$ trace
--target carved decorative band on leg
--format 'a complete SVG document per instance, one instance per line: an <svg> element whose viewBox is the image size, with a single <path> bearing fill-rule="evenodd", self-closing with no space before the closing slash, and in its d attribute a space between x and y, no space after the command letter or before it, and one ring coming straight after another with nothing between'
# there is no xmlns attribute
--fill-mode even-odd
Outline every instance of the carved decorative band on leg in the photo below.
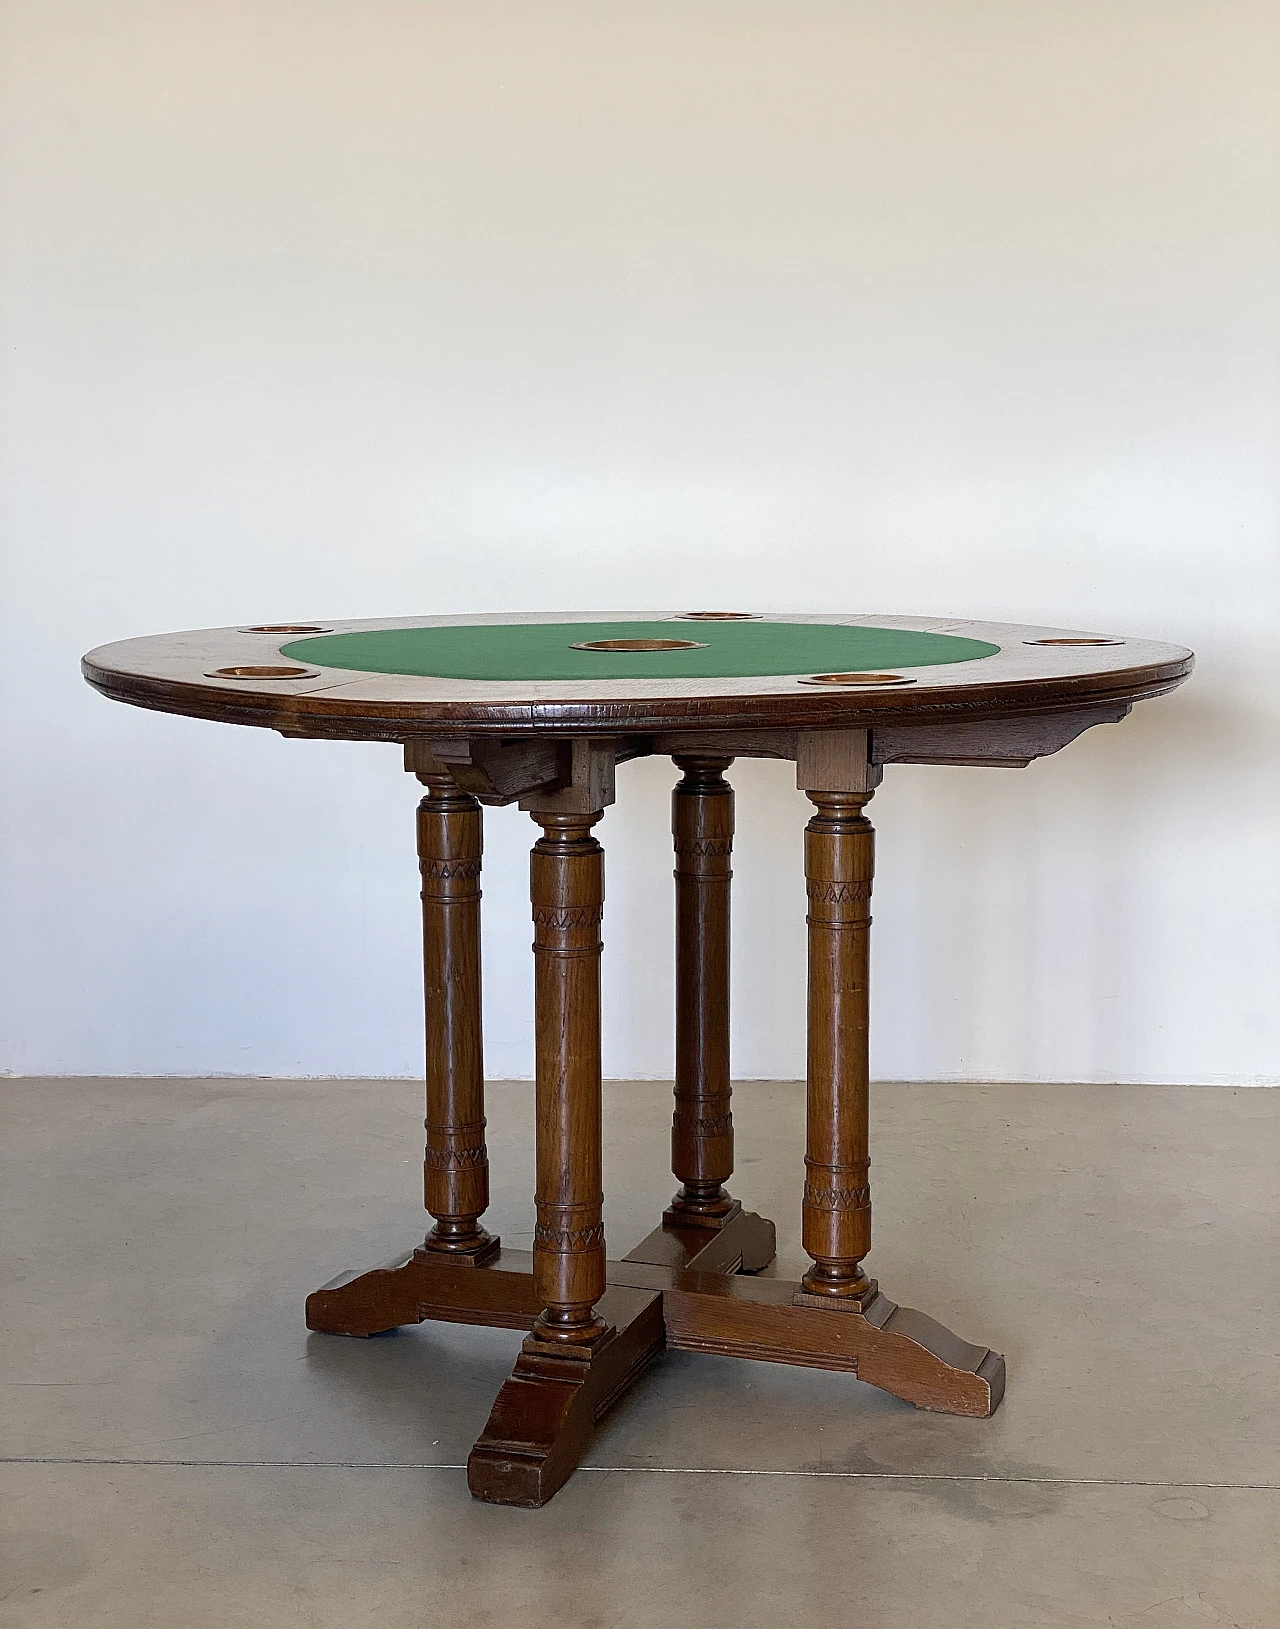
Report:
<svg viewBox="0 0 1280 1629"><path fill-rule="evenodd" d="M674 853L688 863L703 859L728 859L732 852L732 839L728 837L710 838L682 838L677 836L674 843ZM725 873L701 868L691 863L686 865L675 875L683 875L693 882L714 882L722 879ZM720 790L716 787L698 788L698 796L712 795ZM724 789L732 793L732 788L724 781ZM678 786L677 795L682 791Z"/></svg>
<svg viewBox="0 0 1280 1629"><path fill-rule="evenodd" d="M871 881L835 882L812 878L807 884L807 895L810 900L820 904L845 905L869 901L871 896ZM817 919L832 927L858 926L869 922L870 918L856 918L847 922L820 914Z"/></svg>
<svg viewBox="0 0 1280 1629"><path fill-rule="evenodd" d="M420 872L425 882L453 881L458 882L477 879L481 873L481 859L456 860L432 858L423 858L420 863ZM478 892L461 893L456 891L446 894L440 891L433 891L433 895L446 903L461 899L478 898Z"/></svg>
<svg viewBox="0 0 1280 1629"><path fill-rule="evenodd" d="M488 1206L488 1160L484 1138L485 1120L478 1121L439 1125L427 1120L424 1177L427 1210L438 1219L433 1234L425 1248L466 1249L468 1241L475 1243L476 1219ZM494 1251L489 1248L484 1259L489 1259Z"/></svg>
<svg viewBox="0 0 1280 1629"><path fill-rule="evenodd" d="M821 1164L807 1157L805 1163L808 1174L804 1187L804 1203L812 1208L841 1214L870 1209L870 1189L866 1179L870 1163L868 1159L849 1165L840 1166Z"/></svg>
<svg viewBox="0 0 1280 1629"><path fill-rule="evenodd" d="M734 827L734 794L723 773L733 760L726 756L682 754L673 759L683 776L672 793L672 828L676 867L676 1045L675 1106L672 1129L672 1170L682 1185L663 1218L668 1225L721 1227L741 1209L724 1189L734 1164L729 1052L729 953L731 858Z"/></svg>
<svg viewBox="0 0 1280 1629"><path fill-rule="evenodd" d="M421 775L430 790L418 808L418 848L423 919L427 1113L424 1170L424 1203L436 1222L421 1249L471 1265L483 1264L495 1255L500 1244L479 1225L489 1199L483 1091L480 972L480 876L482 861L482 811L474 797L460 791L447 774Z"/></svg>
<svg viewBox="0 0 1280 1629"><path fill-rule="evenodd" d="M803 1202L812 1208L842 1215L857 1210L870 1210L870 1187L847 1187L843 1188L817 1187L810 1181L806 1181L803 1190ZM833 1173L831 1180L836 1180Z"/></svg>
<svg viewBox="0 0 1280 1629"><path fill-rule="evenodd" d="M468 1170L487 1165L487 1152L485 1144L457 1146L432 1146L438 1137L452 1135L447 1128L434 1128L428 1125L428 1140L425 1163L428 1169L439 1171ZM480 1128L466 1128L470 1134L476 1129L483 1129L483 1122Z"/></svg>
<svg viewBox="0 0 1280 1629"><path fill-rule="evenodd" d="M689 1122L677 1110L677 1117L689 1125L694 1134L700 1138L710 1139L731 1135L733 1128L732 1114L726 1109L723 1113L706 1118L700 1117ZM704 1103L708 1108L715 1107L718 1100L709 1097ZM730 1101L726 1096L724 1102Z"/></svg>
<svg viewBox="0 0 1280 1629"><path fill-rule="evenodd" d="M535 1246L555 1252L559 1255L580 1255L593 1254L604 1245L604 1229L600 1223L579 1229L541 1221L536 1224L534 1234Z"/></svg>
<svg viewBox="0 0 1280 1629"><path fill-rule="evenodd" d="M603 918L603 906L592 908L562 908L548 907L536 908L533 912L534 927L549 931L560 932L585 928L599 925ZM557 944L538 947L562 954L568 947ZM591 951L603 947L596 942L581 948Z"/></svg>

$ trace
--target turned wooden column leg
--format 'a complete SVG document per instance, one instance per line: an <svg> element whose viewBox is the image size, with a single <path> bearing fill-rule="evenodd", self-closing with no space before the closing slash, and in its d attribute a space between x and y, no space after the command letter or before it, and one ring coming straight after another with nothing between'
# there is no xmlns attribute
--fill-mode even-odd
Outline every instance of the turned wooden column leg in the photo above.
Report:
<svg viewBox="0 0 1280 1629"><path fill-rule="evenodd" d="M574 784L549 808L541 798L529 808L544 832L531 853L536 1013L536 1223L532 1266L534 1299L543 1305L468 1460L468 1486L475 1497L502 1504L538 1506L551 1497L581 1461L599 1418L664 1347L662 1287L630 1286L607 1288L602 1213L600 1010L600 929L603 911L603 851L590 833L612 795L612 748L575 744Z"/></svg>
<svg viewBox="0 0 1280 1629"><path fill-rule="evenodd" d="M475 798L459 790L447 774L420 775L429 790L418 807L418 847L422 886L426 1044L426 1145L424 1165L425 1206L436 1221L421 1249L474 1266L492 1259L500 1244L478 1222L489 1202L484 1106L480 949L480 877L482 848L482 809Z"/></svg>
<svg viewBox="0 0 1280 1629"><path fill-rule="evenodd" d="M722 774L733 758L720 756L678 755L673 760L684 774L672 793L672 827L675 855L676 911L676 953L675 1106L672 1131L672 1171L682 1185L663 1218L668 1224L720 1226L741 1208L722 1187L732 1174L734 1153L729 1054L729 984L731 855L734 826L734 792Z"/></svg>
<svg viewBox="0 0 1280 1629"><path fill-rule="evenodd" d="M535 933L536 1163L534 1279L545 1308L533 1330L535 1339L573 1344L595 1341L606 1327L592 1309L605 1290L605 1253L603 1224L600 1023L600 962L604 888L603 851L590 832L602 814L537 812L534 817L544 830L531 853L531 893Z"/></svg>
<svg viewBox="0 0 1280 1629"><path fill-rule="evenodd" d="M868 1127L868 993L870 906L875 832L862 810L871 792L810 792L817 811L805 829L805 865L808 901L808 1033L806 1178L803 1194L802 1243L815 1263L803 1278L803 1292L861 1306L876 1290L860 1266L871 1245Z"/></svg>

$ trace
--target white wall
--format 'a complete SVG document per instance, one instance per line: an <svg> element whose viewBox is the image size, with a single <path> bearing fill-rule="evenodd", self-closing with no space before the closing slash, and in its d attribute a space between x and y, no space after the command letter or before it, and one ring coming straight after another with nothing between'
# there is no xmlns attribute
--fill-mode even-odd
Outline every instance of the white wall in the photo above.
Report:
<svg viewBox="0 0 1280 1629"><path fill-rule="evenodd" d="M1280 512L1280 14L1272 0L919 0L895 7L858 0L359 0L11 0L2 13L4 358L4 1067L19 1072L414 1074L420 1059L412 783L392 747L310 743L114 707L82 685L76 663L87 646L133 634L254 619L676 604L957 614L1092 627L1192 644L1201 662L1188 687L1023 772L894 768L871 808L879 829L874 1067L882 1077L1261 1082L1280 1073L1278 523ZM739 765L735 1072L792 1077L803 1070L802 802L784 765ZM617 1076L671 1071L669 763L629 765L601 832L609 853L606 1069ZM490 1073L524 1075L532 1068L524 815L489 816L485 971Z"/></svg>

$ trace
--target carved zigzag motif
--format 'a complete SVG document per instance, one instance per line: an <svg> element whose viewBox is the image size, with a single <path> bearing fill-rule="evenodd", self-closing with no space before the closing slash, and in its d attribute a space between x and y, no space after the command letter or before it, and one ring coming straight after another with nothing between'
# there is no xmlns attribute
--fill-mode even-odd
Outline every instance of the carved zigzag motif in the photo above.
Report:
<svg viewBox="0 0 1280 1629"><path fill-rule="evenodd" d="M732 840L724 838L678 840L675 844L675 852L696 857L729 856L732 851Z"/></svg>
<svg viewBox="0 0 1280 1629"><path fill-rule="evenodd" d="M814 879L807 883L807 892L810 899L824 903L839 904L870 901L872 886L870 881L830 882Z"/></svg>
<svg viewBox="0 0 1280 1629"><path fill-rule="evenodd" d="M705 1138L721 1137L731 1134L733 1127L732 1115L728 1113L719 1116L686 1118L677 1110L674 1121L678 1127L691 1131L695 1136Z"/></svg>
<svg viewBox="0 0 1280 1629"><path fill-rule="evenodd" d="M428 1167L435 1170L464 1169L473 1169L487 1164L487 1157L485 1145L449 1150L441 1150L427 1147L425 1153L425 1162Z"/></svg>
<svg viewBox="0 0 1280 1629"><path fill-rule="evenodd" d="M602 1247L604 1242L604 1229L602 1224L583 1229L559 1229L539 1223L535 1226L534 1235L535 1248L539 1246L563 1254L584 1253Z"/></svg>
<svg viewBox="0 0 1280 1629"><path fill-rule="evenodd" d="M869 1187L864 1186L845 1188L818 1188L806 1182L803 1191L803 1202L813 1208L826 1211L846 1211L862 1208L869 1204Z"/></svg>
<svg viewBox="0 0 1280 1629"><path fill-rule="evenodd" d="M420 861L420 871L424 879L440 880L461 879L471 879L480 875L482 867L480 859L451 860L427 858Z"/></svg>
<svg viewBox="0 0 1280 1629"><path fill-rule="evenodd" d="M555 930L565 930L591 926L602 922L603 907L562 908L555 907L535 907L533 911L533 921L536 927Z"/></svg>

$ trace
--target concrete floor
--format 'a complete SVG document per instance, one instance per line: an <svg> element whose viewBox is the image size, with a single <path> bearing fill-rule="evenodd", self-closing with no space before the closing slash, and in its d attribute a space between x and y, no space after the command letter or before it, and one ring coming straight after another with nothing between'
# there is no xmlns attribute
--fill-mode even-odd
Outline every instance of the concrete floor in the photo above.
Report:
<svg viewBox="0 0 1280 1629"><path fill-rule="evenodd" d="M989 1422L924 1415L843 1375L671 1353L610 1416L583 1471L540 1513L473 1504L460 1469L520 1341L516 1333L431 1325L366 1342L306 1334L303 1297L341 1269L381 1261L421 1233L419 1089L408 1083L2 1081L5 1248L0 1617L4 1629L313 1629L360 1625L503 1629L518 1618L568 1629L654 1629L693 1620L732 1629L818 1624L835 1629L1039 1629L1043 1626L1280 1629L1280 1092L1188 1088L883 1086L874 1093L876 1244L870 1263L887 1292L1008 1355L1008 1396ZM779 1272L797 1272L803 1093L796 1085L746 1084L736 1094L740 1198L779 1223ZM665 1086L606 1087L608 1230L615 1255L646 1233L668 1195ZM531 1086L510 1083L490 1090L494 1202L487 1220L513 1245L531 1239Z"/></svg>

